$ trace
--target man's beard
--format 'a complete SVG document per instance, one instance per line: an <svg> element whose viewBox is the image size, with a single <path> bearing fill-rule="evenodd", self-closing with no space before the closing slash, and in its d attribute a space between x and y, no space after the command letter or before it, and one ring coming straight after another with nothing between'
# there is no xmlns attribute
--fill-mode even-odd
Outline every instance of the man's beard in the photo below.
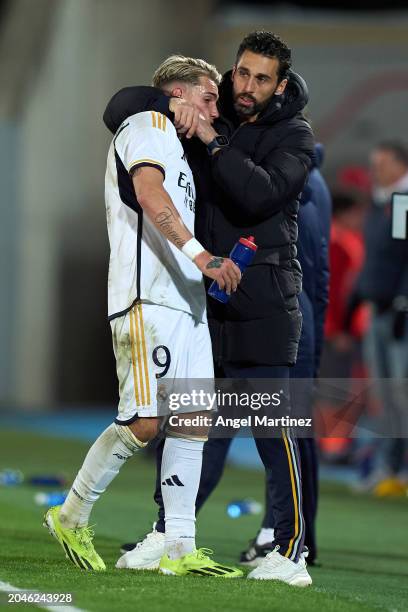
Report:
<svg viewBox="0 0 408 612"><path fill-rule="evenodd" d="M251 95L239 94L234 97L234 107L235 111L239 117L248 118L257 115L267 108L274 94L263 102L256 102L256 99ZM243 97L253 102L253 105L247 107L240 104L240 98Z"/></svg>

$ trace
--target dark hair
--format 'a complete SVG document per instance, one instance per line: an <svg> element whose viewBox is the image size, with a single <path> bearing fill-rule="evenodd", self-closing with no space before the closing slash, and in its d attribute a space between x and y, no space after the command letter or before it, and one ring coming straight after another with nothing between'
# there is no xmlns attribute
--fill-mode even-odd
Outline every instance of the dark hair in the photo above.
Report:
<svg viewBox="0 0 408 612"><path fill-rule="evenodd" d="M360 208L364 206L364 200L362 200L362 196L357 191L353 190L337 190L332 193L332 213L334 218L341 214L349 211L355 208Z"/></svg>
<svg viewBox="0 0 408 612"><path fill-rule="evenodd" d="M388 151L391 152L398 161L408 167L408 149L406 145L399 141L388 140L390 141L383 141L377 144L375 147L376 150Z"/></svg>
<svg viewBox="0 0 408 612"><path fill-rule="evenodd" d="M248 34L242 41L238 49L236 60L237 65L243 53L247 50L257 54L272 58L277 58L279 62L278 78L280 82L287 77L287 73L291 66L291 49L281 40L279 36L267 31L256 31Z"/></svg>

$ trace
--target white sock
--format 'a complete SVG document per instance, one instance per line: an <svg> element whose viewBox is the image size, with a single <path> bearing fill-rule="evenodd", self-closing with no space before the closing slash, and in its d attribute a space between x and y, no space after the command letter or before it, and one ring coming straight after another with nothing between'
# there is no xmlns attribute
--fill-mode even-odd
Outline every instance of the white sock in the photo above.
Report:
<svg viewBox="0 0 408 612"><path fill-rule="evenodd" d="M161 475L162 484L161 488L165 511L165 550L170 559L179 558L195 550L195 506L201 473L203 448L204 442L195 440L167 436L163 452Z"/></svg>
<svg viewBox="0 0 408 612"><path fill-rule="evenodd" d="M145 445L136 439L128 427L112 423L98 438L90 449L61 509L60 516L61 523L67 528L81 527L87 525L93 505L118 473L125 461Z"/></svg>
<svg viewBox="0 0 408 612"><path fill-rule="evenodd" d="M274 529L272 528L261 528L261 529L257 536L256 540L256 544L260 546L264 544L272 542L274 539Z"/></svg>

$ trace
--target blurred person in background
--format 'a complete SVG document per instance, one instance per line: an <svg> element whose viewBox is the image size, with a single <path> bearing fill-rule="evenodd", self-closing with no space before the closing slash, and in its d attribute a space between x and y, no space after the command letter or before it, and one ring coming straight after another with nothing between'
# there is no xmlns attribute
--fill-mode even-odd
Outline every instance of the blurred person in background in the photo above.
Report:
<svg viewBox="0 0 408 612"><path fill-rule="evenodd" d="M330 260L330 281L329 300L324 333L325 337L320 372L322 379L327 380L341 378L350 379L349 392L358 392L352 381L352 377L363 378L368 374L364 371L362 355L362 340L368 328L369 313L366 305L360 304L354 309L348 308L355 290L355 286L364 262L364 247L363 228L367 202L365 194L358 189L336 190L333 195L333 218L330 234L329 256ZM319 445L323 458L331 462L348 458L352 449L352 442L348 437L321 437ZM321 399L318 407L328 423L331 413L337 418L339 404L335 397ZM354 419L358 419L360 415L356 413ZM337 424L333 420L333 427Z"/></svg>
<svg viewBox="0 0 408 612"><path fill-rule="evenodd" d="M368 329L368 313L367 308L360 304L349 317L349 303L364 262L365 247L362 233L366 208L366 204L363 197L357 192L348 192L344 191L333 193L333 221L331 226L329 252L330 262L330 279L329 302L325 324L325 343L322 361L322 376L327 378L348 377L352 376L354 344L360 342Z"/></svg>
<svg viewBox="0 0 408 612"><path fill-rule="evenodd" d="M376 495L381 496L404 494L406 489L406 440L399 437L406 412L406 393L400 384L408 375L408 240L395 240L391 234L391 197L393 192L408 193L408 148L399 141L386 141L378 144L370 154L370 163L372 178L372 204L368 213L365 229L365 262L358 282L356 303L363 301L370 303L371 321L365 345L366 358L371 374L377 380L377 389L383 410L383 426L387 429L386 437L378 441L377 450L371 474L367 476L365 489L372 489Z"/></svg>

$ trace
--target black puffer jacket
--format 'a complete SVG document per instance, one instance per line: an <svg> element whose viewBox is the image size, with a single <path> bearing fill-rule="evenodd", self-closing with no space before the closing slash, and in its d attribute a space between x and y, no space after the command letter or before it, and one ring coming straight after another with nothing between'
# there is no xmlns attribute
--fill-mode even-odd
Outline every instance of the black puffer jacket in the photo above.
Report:
<svg viewBox="0 0 408 612"><path fill-rule="evenodd" d="M196 180L197 198L196 236L210 252L216 255L228 255L237 240L242 236L254 235L259 248L254 261L247 269L237 291L225 306L209 298L207 304L215 360L254 365L294 364L296 357L301 328L301 317L297 297L301 289L301 271L296 255L298 196L304 185L313 154L314 143L311 128L301 113L308 99L306 86L302 78L292 72L284 96L275 96L256 122L240 124L233 109L231 75L227 72L220 87L220 109L222 116L214 125L217 132L228 136L231 144L210 158L204 146L195 139L190 142L183 143ZM113 97L104 114L105 124L114 133L122 121L131 114L150 108L164 112L169 112L163 94L151 88L126 88Z"/></svg>

